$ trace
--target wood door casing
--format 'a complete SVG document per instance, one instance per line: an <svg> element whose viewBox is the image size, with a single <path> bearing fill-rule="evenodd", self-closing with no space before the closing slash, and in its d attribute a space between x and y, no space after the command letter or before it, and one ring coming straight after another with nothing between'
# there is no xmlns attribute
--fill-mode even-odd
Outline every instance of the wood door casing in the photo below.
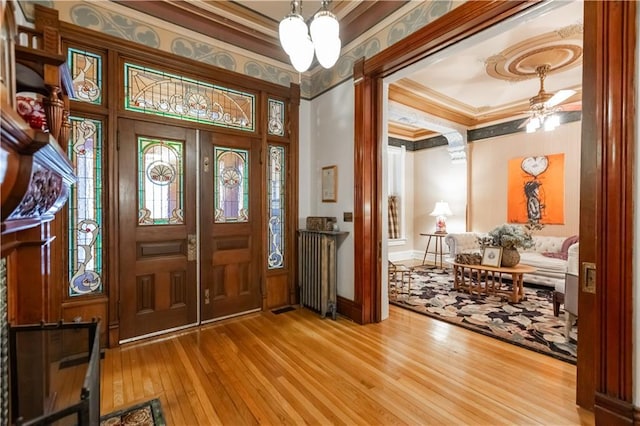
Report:
<svg viewBox="0 0 640 426"><path fill-rule="evenodd" d="M196 229L195 187L196 179L196 131L191 129L124 119L120 119L118 124L120 141L119 158L119 222L120 340L127 339L191 324L197 322L197 265L195 256L188 257L190 235L195 237ZM139 224L138 142L141 136L166 141L175 141L181 143L183 148L183 172L180 182L182 194L182 223L161 224L143 225Z"/></svg>
<svg viewBox="0 0 640 426"><path fill-rule="evenodd" d="M201 224L200 228L201 248L201 317L203 321L221 318L261 308L262 304L260 266L260 255L262 251L261 226L264 214L261 210L262 190L262 172L259 154L260 140L249 137L206 132L201 132ZM249 195L247 221L216 222L215 215L216 207L214 197L216 177L216 160L214 149L219 148L244 150L248 152L248 189ZM246 169L241 179L247 179Z"/></svg>

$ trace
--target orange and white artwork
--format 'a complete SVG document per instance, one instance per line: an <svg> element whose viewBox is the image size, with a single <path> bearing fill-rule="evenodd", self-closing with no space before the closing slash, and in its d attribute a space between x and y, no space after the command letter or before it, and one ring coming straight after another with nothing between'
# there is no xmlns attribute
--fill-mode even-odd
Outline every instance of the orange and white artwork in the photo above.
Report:
<svg viewBox="0 0 640 426"><path fill-rule="evenodd" d="M508 196L507 201L508 207L507 218L509 223L523 223L532 222L544 224L564 224L564 154L551 154L553 155L522 157L511 159L508 165Z"/></svg>

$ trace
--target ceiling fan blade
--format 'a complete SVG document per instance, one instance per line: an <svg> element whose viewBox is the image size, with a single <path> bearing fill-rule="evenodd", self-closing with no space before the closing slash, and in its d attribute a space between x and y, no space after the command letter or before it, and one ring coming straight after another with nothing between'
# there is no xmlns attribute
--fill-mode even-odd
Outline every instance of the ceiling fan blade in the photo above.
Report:
<svg viewBox="0 0 640 426"><path fill-rule="evenodd" d="M561 90L557 92L545 103L547 107L552 107L556 105L557 105L570 97L574 94L577 93L573 90Z"/></svg>

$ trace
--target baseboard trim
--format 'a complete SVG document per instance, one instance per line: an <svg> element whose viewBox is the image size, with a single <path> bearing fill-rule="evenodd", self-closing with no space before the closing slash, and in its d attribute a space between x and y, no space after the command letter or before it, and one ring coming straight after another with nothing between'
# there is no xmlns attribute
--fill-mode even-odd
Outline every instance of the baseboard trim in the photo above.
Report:
<svg viewBox="0 0 640 426"><path fill-rule="evenodd" d="M349 318L350 319L359 324L362 324L362 306L353 301L340 296L337 296L337 307L338 313Z"/></svg>
<svg viewBox="0 0 640 426"><path fill-rule="evenodd" d="M634 407L632 403L597 392L596 391L595 398L594 414L595 416L596 424L600 424L612 426L634 425L634 417L636 421L640 415L638 412L638 407Z"/></svg>

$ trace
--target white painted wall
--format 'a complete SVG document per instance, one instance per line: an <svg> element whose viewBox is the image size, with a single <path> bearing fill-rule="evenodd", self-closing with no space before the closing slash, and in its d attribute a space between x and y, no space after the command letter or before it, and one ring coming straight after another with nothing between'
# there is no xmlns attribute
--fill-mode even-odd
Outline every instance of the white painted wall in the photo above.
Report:
<svg viewBox="0 0 640 426"><path fill-rule="evenodd" d="M420 233L434 233L436 226L436 217L430 215L438 201L444 201L448 203L453 215L446 218L447 232L464 232L466 228L467 184L467 163L452 163L448 150L448 146L441 146L433 148L416 151L414 163L414 239L417 248L424 252L428 237L420 236Z"/></svg>
<svg viewBox="0 0 640 426"><path fill-rule="evenodd" d="M299 217L298 226L301 230L306 227L306 217L313 216L311 202L311 191L313 185L310 172L312 155L311 146L311 102L306 100L301 100L299 111L299 146L298 150L299 160L299 177L298 175L299 189L298 197L299 201L298 212Z"/></svg>
<svg viewBox="0 0 640 426"><path fill-rule="evenodd" d="M352 80L348 80L310 102L309 143L310 162L307 167L300 166L300 175L309 175L310 185L307 193L310 200L310 213L305 215L320 216L336 216L340 230L350 232L338 247L338 280L337 291L339 296L354 300L354 249L353 222L343 222L343 212L354 212L354 177L353 173L354 157L354 88ZM321 202L321 171L323 166L337 165L337 202ZM304 190L301 185L300 192ZM303 131L301 126L301 136Z"/></svg>

